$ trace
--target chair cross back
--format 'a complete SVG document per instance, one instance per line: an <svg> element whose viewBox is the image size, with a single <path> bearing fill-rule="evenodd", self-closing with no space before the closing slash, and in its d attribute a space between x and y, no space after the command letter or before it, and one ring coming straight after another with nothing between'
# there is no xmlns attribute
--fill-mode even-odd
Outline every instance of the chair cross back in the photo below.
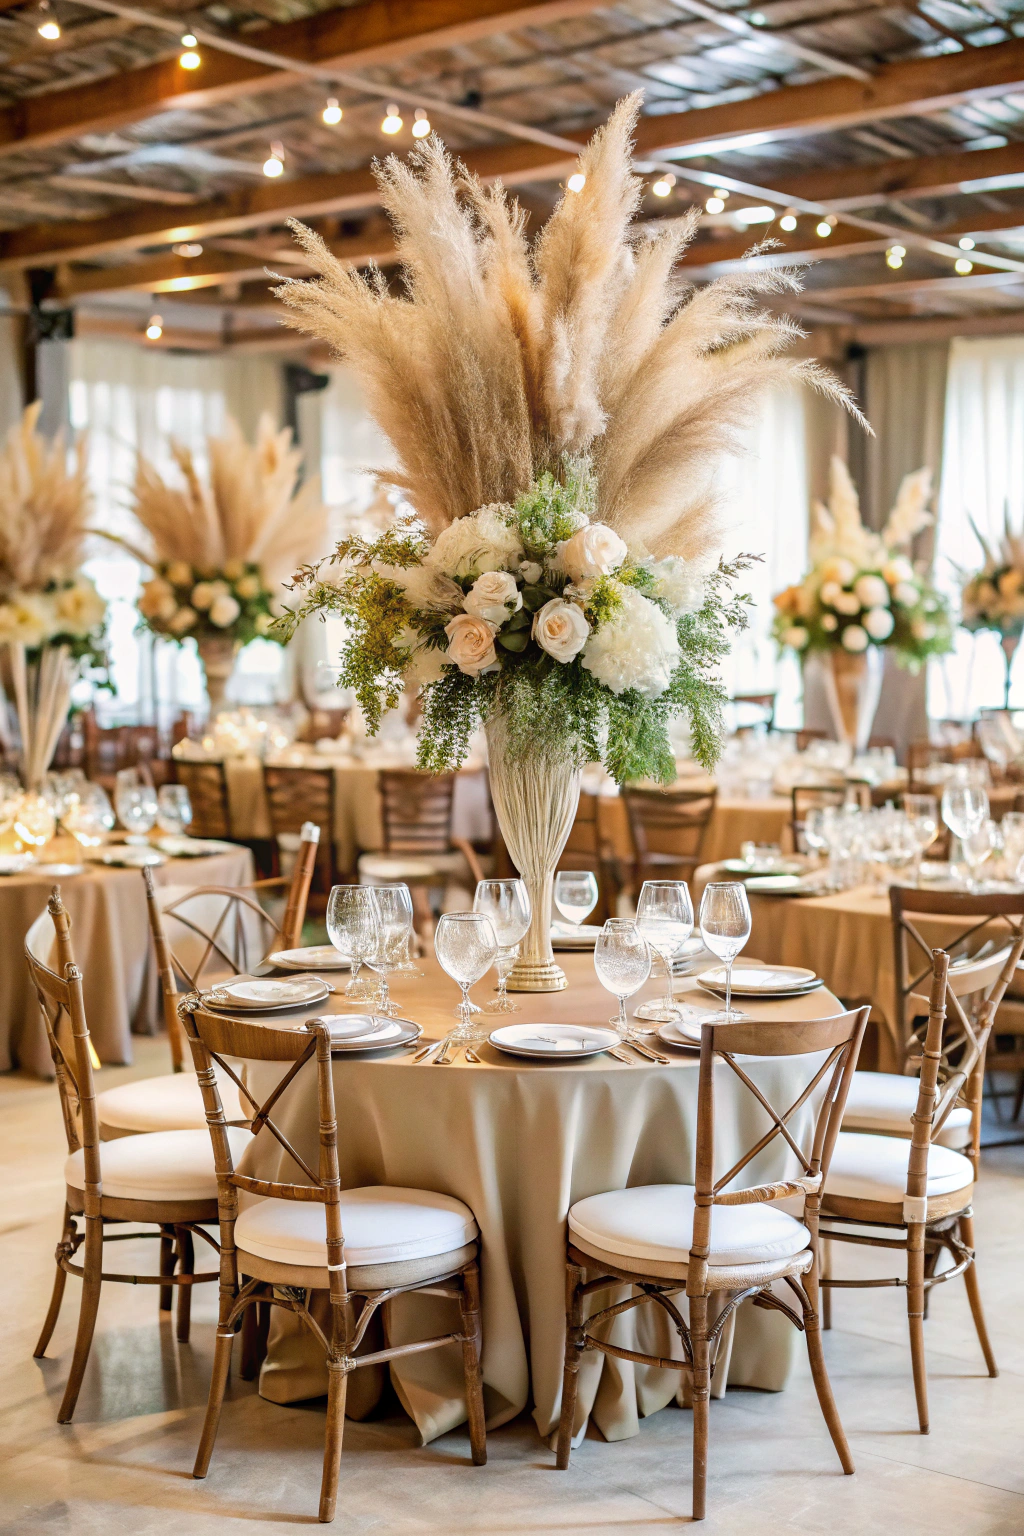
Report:
<svg viewBox="0 0 1024 1536"><path fill-rule="evenodd" d="M712 817L717 799L717 791L669 791L626 786L622 792L638 866L638 879L649 878L667 865L679 866L688 879L700 862L700 850L705 830Z"/></svg>
<svg viewBox="0 0 1024 1536"><path fill-rule="evenodd" d="M378 780L382 814L384 850L388 852L411 853L446 853L452 846L452 814L455 780L455 773L430 774L414 770L389 769L380 771Z"/></svg>
<svg viewBox="0 0 1024 1536"><path fill-rule="evenodd" d="M46 905L57 936L58 960L64 974L58 975L35 956L27 945L25 955L31 981L38 999L56 1076L68 1149L72 1153L84 1147L87 1180L98 1189L100 1180L99 1133L89 1035L82 991L82 972L71 960L70 935L70 918L62 902L59 889L55 885ZM70 1033L70 1047L66 1042Z"/></svg>
<svg viewBox="0 0 1024 1536"><path fill-rule="evenodd" d="M176 780L188 789L193 815L191 829L192 835L210 838L230 838L232 834L225 767L222 761L197 762L179 758L175 764Z"/></svg>

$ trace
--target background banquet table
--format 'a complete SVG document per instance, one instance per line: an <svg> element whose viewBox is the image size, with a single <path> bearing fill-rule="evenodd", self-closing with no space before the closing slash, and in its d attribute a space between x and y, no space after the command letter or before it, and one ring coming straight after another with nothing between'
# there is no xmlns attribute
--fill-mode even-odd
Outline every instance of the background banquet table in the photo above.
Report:
<svg viewBox="0 0 1024 1536"><path fill-rule="evenodd" d="M742 844L748 840L760 843L776 844L788 851L792 845L790 834L791 798L774 795L756 798L744 796L719 795L701 841L700 856L709 862L739 856ZM598 826L605 846L613 856L625 862L632 860L634 852L625 805L619 793L602 790L598 800ZM668 788L667 793L675 789L702 792L714 790L714 781L684 778Z"/></svg>
<svg viewBox="0 0 1024 1536"><path fill-rule="evenodd" d="M570 1204L598 1191L654 1182L693 1182L698 1068L696 1053L677 1053L669 1066L627 1066L607 1057L545 1065L506 1056L484 1044L479 1066L459 1059L448 1068L414 1063L407 1052L376 1058L335 1054L334 1073L343 1187L381 1183L434 1190L461 1199L474 1211L481 1232L485 1394L489 1423L497 1427L531 1404L539 1432L548 1436L557 1424L563 1358L565 1223ZM607 1439L622 1439L638 1432L638 1418L661 1408L680 1393L680 1375L589 1354L581 1372L579 1422L590 1413ZM744 1304L729 1327L714 1388L720 1396L728 1382L779 1391L801 1346L795 1330L780 1316ZM394 1386L426 1442L464 1420L460 1355L446 1349L401 1359L390 1366ZM295 1318L276 1313L259 1391L276 1402L295 1401L325 1393L328 1382L319 1349ZM571 986L560 994L518 995L520 1021L604 1022L611 1000L596 982L591 954L560 955ZM723 1070L716 1121L716 1157L722 1170L765 1131L769 1120L751 1095ZM403 1010L437 1039L452 1026L456 989L432 960L423 962L426 979L396 976L391 989ZM315 1078L309 1063L284 1093L274 1118L298 1152L315 1160L318 1130ZM390 1304L389 1331L395 1341L444 1331L451 1325L443 1299L406 1297ZM617 1319L614 1340L678 1358L680 1345L659 1308ZM816 1068L805 1062L754 1060L747 1068L769 1098L789 1105ZM244 1154L243 1170L262 1178L294 1178L295 1166L265 1130ZM750 1013L763 1018L830 1016L840 1005L825 990L785 1003L751 1004ZM791 1156L777 1140L744 1171L744 1183L788 1176ZM382 1385L372 1366L350 1380L349 1413L358 1418L370 1409ZM276 1064L249 1063L248 1082L258 1100L275 1085L282 1072ZM798 1138L808 1136L812 1110L805 1106L791 1123ZM696 985L687 978L676 985L680 994ZM692 999L716 1006L703 992ZM330 1011L345 1011L336 996Z"/></svg>
<svg viewBox="0 0 1024 1536"><path fill-rule="evenodd" d="M0 968L0 1071L16 1066L48 1078L54 1073L36 996L30 986L23 950L26 932L45 907L53 885L58 883L72 922L72 946L83 975L85 1006L93 1042L102 1063L123 1064L132 1062L131 1032L150 1032L159 1024L158 987L141 870L87 865L81 874L56 877L42 868L0 878L0 931L3 947ZM171 859L153 869L156 882L167 885L243 885L256 878L252 856L245 847L233 847L231 851L201 858ZM57 838L45 849L48 861L78 862L82 851L71 839Z"/></svg>

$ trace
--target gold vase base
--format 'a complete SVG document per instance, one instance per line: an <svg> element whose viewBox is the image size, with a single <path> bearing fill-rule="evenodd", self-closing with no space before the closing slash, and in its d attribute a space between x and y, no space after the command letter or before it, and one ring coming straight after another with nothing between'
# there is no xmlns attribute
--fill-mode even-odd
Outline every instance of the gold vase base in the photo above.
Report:
<svg viewBox="0 0 1024 1536"><path fill-rule="evenodd" d="M565 974L553 960L532 961L528 960L519 960L515 965L507 980L507 991L539 993L564 990L567 986Z"/></svg>

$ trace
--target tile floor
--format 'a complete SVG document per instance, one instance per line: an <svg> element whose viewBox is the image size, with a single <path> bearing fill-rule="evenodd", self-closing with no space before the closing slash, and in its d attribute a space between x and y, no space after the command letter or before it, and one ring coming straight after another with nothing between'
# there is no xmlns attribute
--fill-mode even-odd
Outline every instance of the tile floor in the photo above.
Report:
<svg viewBox="0 0 1024 1536"><path fill-rule="evenodd" d="M315 1524L323 1425L322 1404L284 1408L260 1400L253 1385L233 1382L210 1477L201 1483L189 1476L205 1400L215 1302L212 1287L197 1291L192 1345L177 1346L169 1322L157 1323L154 1291L112 1285L104 1295L93 1354L73 1426L60 1428L54 1421L74 1336L78 1284L72 1279L48 1359L37 1363L30 1356L48 1300L62 1202L60 1132L56 1088L15 1076L0 1077L0 1270L6 1295L0 1353L0 1536L121 1536L224 1536L251 1529L271 1536ZM712 1406L708 1536L899 1532L901 1536L1020 1536L1024 1528L1024 1344L1019 1305L1024 1239L1024 1147L1003 1147L988 1153L977 1202L984 1298L1002 1375L992 1382L984 1374L961 1284L938 1289L927 1326L932 1408L931 1436L917 1435L901 1292L886 1291L840 1294L826 1348L833 1384L859 1470L854 1478L841 1476L805 1373L780 1394L733 1390ZM671 1406L642 1424L640 1436L614 1445L588 1438L562 1475L526 1416L492 1435L487 1468L471 1468L464 1431L421 1448L400 1411L347 1428L338 1516L333 1528L340 1536L515 1532L538 1536L656 1536L689 1523L690 1416ZM106 1069L103 1084L166 1069L163 1043L142 1040L133 1069ZM878 1266L885 1258L845 1249L844 1262Z"/></svg>

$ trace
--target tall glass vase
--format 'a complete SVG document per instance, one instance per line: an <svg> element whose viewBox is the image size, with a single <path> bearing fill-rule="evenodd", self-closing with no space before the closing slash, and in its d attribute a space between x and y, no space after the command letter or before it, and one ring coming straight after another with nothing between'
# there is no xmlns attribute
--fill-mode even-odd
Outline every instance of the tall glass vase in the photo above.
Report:
<svg viewBox="0 0 1024 1536"><path fill-rule="evenodd" d="M531 924L507 983L509 991L544 992L563 990L566 985L565 974L555 961L551 945L552 893L554 872L574 821L580 793L581 772L570 756L511 746L505 718L498 714L487 725L491 793L499 825L511 857L528 888L532 910Z"/></svg>
<svg viewBox="0 0 1024 1536"><path fill-rule="evenodd" d="M241 643L229 636L207 635L198 639L197 644L199 657L203 668L210 705L211 718L221 709L225 701L227 684L232 674Z"/></svg>
<svg viewBox="0 0 1024 1536"><path fill-rule="evenodd" d="M866 748L880 700L884 667L884 652L880 647L870 646L865 652L855 654L836 648L827 652L824 669L825 689L837 739L850 745L858 753Z"/></svg>

